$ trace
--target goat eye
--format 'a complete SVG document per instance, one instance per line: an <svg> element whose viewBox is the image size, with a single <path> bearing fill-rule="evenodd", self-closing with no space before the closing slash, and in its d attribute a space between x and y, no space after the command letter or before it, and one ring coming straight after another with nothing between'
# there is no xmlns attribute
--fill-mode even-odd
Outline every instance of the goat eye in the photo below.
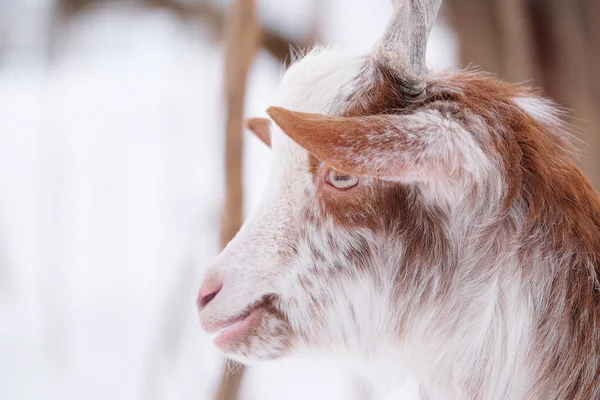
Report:
<svg viewBox="0 0 600 400"><path fill-rule="evenodd" d="M349 189L357 185L359 180L358 177L350 175L345 175L338 172L334 170L329 170L325 178L327 183L332 186L338 189L342 190Z"/></svg>

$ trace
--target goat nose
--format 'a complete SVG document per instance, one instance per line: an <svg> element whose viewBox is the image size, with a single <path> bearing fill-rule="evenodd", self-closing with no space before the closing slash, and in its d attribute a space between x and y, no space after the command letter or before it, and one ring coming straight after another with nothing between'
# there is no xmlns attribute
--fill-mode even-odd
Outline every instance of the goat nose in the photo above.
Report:
<svg viewBox="0 0 600 400"><path fill-rule="evenodd" d="M221 289L223 285L221 282L213 281L206 281L201 287L199 292L198 301L198 308L201 310L206 306L214 299Z"/></svg>

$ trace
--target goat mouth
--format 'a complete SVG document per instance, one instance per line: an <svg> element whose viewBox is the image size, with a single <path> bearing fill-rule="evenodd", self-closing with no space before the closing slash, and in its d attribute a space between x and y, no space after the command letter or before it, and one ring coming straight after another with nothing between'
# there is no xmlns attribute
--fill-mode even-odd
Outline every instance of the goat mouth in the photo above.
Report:
<svg viewBox="0 0 600 400"><path fill-rule="evenodd" d="M223 350L227 349L233 344L243 338L250 337L262 320L261 316L267 311L265 303L251 309L237 318L228 321L227 325L223 325L214 333L216 336L213 342L215 346Z"/></svg>
<svg viewBox="0 0 600 400"><path fill-rule="evenodd" d="M256 334L265 318L270 314L279 315L275 310L274 303L277 297L272 295L268 295L247 307L245 311L236 316L223 321L203 325L205 331L215 338L213 342L217 347L224 351L239 342Z"/></svg>

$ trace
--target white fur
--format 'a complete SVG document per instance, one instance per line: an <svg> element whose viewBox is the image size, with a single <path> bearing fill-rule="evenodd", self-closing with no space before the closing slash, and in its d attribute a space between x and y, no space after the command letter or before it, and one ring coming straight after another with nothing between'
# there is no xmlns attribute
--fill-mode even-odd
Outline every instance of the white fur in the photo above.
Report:
<svg viewBox="0 0 600 400"><path fill-rule="evenodd" d="M517 97L513 99L514 102L533 117L544 124L553 125L560 123L560 121L558 117L556 108L553 103L545 99L535 96L527 96L523 97Z"/></svg>

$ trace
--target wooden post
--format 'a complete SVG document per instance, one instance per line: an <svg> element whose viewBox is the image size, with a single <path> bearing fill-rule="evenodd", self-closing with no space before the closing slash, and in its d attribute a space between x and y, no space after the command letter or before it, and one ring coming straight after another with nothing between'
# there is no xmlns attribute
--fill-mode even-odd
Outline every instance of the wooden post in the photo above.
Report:
<svg viewBox="0 0 600 400"><path fill-rule="evenodd" d="M244 115L243 110L245 98L247 76L249 71L260 41L260 30L256 14L254 0L235 0L230 10L227 21L224 86L227 111L225 150L225 202L221 224L221 246L224 247L235 235L243 223L243 187L242 183L243 119ZM217 400L233 400L237 399L244 371L243 365L235 365L228 361L225 366L221 383L217 393Z"/></svg>
<svg viewBox="0 0 600 400"><path fill-rule="evenodd" d="M598 24L600 9L596 0L448 0L444 3L449 6L452 25L458 34L462 65L478 65L485 71L498 74L500 78L517 83L525 81L532 86L543 89L544 94L570 110L572 118L569 122L576 126L578 135L586 144L582 149L583 156L581 166L584 172L596 187L600 189L600 118L597 111L600 106L600 81L597 71L600 58L600 45Z"/></svg>

